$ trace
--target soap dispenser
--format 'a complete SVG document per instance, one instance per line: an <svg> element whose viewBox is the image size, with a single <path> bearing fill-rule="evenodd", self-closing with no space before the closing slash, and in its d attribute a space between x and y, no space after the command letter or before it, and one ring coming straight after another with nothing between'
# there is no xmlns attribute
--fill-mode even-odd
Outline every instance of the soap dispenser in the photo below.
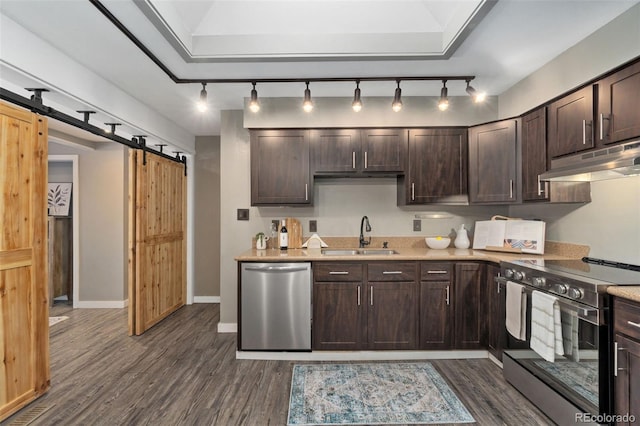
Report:
<svg viewBox="0 0 640 426"><path fill-rule="evenodd" d="M455 247L461 249L465 249L469 248L470 244L470 241L464 224L462 224L460 228L457 232L457 235L454 242Z"/></svg>

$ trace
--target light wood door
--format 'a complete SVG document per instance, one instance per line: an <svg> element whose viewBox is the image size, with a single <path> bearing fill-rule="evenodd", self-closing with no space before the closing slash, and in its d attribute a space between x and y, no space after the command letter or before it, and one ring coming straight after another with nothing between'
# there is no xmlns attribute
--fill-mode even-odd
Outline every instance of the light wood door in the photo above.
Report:
<svg viewBox="0 0 640 426"><path fill-rule="evenodd" d="M0 234L0 361L0 422L46 392L50 384L49 356L47 275L46 260L47 253L46 226L47 205L46 198L47 168L47 120L32 113L0 102L0 215L1 219Z"/></svg>
<svg viewBox="0 0 640 426"><path fill-rule="evenodd" d="M144 155L142 151L130 151L130 178L129 193L130 203L129 236L130 253L129 258L129 333L139 335L184 305L186 300L186 181L184 165L151 153Z"/></svg>

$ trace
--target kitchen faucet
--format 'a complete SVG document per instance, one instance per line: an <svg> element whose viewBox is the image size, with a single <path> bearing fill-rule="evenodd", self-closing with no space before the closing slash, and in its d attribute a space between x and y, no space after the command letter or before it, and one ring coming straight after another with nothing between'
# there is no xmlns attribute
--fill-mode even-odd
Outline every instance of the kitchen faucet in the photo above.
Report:
<svg viewBox="0 0 640 426"><path fill-rule="evenodd" d="M364 235L365 225L366 223L366 232L371 232L372 229L370 225L368 217L366 215L362 217L361 221L360 232L359 243L359 247L362 248L371 243L371 237L370 235L368 240L369 241L365 240Z"/></svg>

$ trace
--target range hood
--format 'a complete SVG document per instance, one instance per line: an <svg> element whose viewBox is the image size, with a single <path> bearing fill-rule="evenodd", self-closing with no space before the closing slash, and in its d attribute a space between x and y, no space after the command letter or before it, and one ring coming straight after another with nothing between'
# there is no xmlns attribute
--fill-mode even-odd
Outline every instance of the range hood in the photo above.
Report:
<svg viewBox="0 0 640 426"><path fill-rule="evenodd" d="M540 176L540 180L551 181L579 181L586 182L640 175L640 140L635 141L561 158L551 160L551 169Z"/></svg>

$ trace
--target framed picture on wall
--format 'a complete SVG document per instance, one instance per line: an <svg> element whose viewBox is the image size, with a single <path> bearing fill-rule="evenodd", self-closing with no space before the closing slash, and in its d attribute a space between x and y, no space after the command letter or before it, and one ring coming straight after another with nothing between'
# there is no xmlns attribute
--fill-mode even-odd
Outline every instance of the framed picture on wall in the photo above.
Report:
<svg viewBox="0 0 640 426"><path fill-rule="evenodd" d="M48 204L48 214L51 216L69 216L69 211L71 199L72 187L72 183L49 183L47 196Z"/></svg>

